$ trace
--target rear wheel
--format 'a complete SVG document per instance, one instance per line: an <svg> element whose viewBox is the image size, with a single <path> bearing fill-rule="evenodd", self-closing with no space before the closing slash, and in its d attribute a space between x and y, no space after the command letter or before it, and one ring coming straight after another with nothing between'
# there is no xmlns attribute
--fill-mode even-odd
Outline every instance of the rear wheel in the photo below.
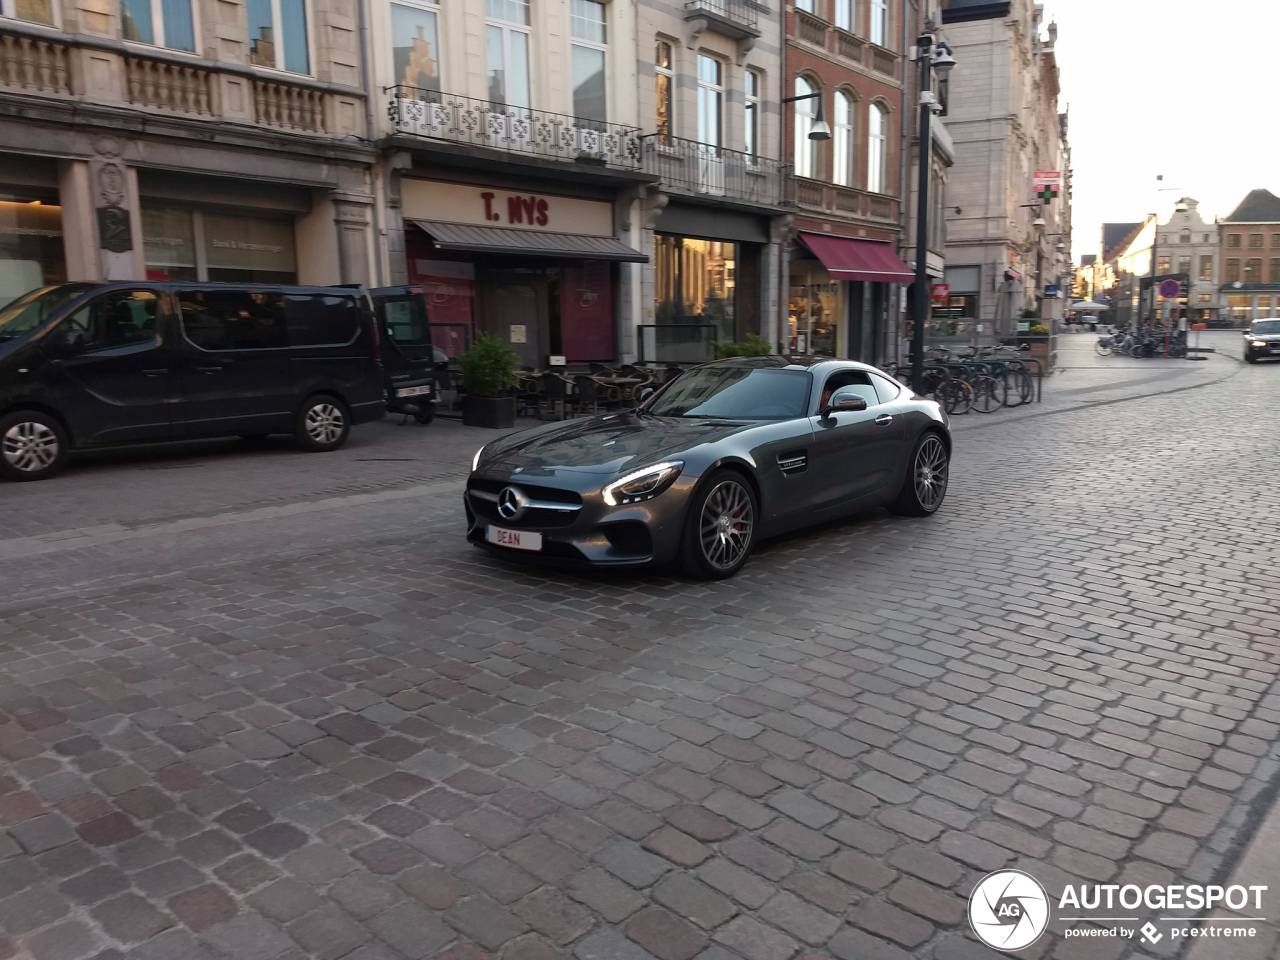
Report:
<svg viewBox="0 0 1280 960"><path fill-rule="evenodd" d="M975 409L983 413L991 413L1005 405L1007 397L1007 386L1003 380L988 376L976 377L973 384Z"/></svg>
<svg viewBox="0 0 1280 960"><path fill-rule="evenodd" d="M1101 340L1100 340L1095 343L1095 350L1099 356L1109 356L1112 352L1112 348L1109 341L1105 343Z"/></svg>
<svg viewBox="0 0 1280 960"><path fill-rule="evenodd" d="M758 506L754 492L745 478L734 470L717 470L694 494L687 516L682 553L682 565L690 575L712 579L722 579L733 575L745 564L754 545Z"/></svg>
<svg viewBox="0 0 1280 960"><path fill-rule="evenodd" d="M424 425L430 424L434 418L434 405L426 402L422 407L414 416L417 423Z"/></svg>
<svg viewBox="0 0 1280 960"><path fill-rule="evenodd" d="M295 434L298 445L306 452L327 452L339 448L348 438L350 427L350 419L345 407L340 400L328 395L315 395L306 400L299 413Z"/></svg>
<svg viewBox="0 0 1280 960"><path fill-rule="evenodd" d="M13 481L32 481L46 479L55 475L64 466L68 450L68 440L60 424L53 418L37 411L17 411L0 419L0 476Z"/></svg>
<svg viewBox="0 0 1280 960"><path fill-rule="evenodd" d="M930 431L922 435L917 441L912 453L907 474L898 496L890 506L892 512L909 516L929 516L939 509L945 497L949 474L949 455L945 442L938 433Z"/></svg>

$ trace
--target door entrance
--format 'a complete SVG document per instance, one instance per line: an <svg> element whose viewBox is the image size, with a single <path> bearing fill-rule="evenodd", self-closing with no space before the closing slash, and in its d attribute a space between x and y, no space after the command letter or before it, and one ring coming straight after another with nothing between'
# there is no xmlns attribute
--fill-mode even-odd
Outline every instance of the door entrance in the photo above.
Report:
<svg viewBox="0 0 1280 960"><path fill-rule="evenodd" d="M482 293L480 329L488 334L500 337L520 354L522 366L539 368L550 351L548 313L548 288L546 276L542 271L487 272L478 283Z"/></svg>

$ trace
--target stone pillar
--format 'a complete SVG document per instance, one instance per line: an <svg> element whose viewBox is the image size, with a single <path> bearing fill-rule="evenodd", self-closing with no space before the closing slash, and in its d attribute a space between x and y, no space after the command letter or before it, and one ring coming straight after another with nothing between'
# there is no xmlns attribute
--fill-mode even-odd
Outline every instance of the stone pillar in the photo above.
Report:
<svg viewBox="0 0 1280 960"><path fill-rule="evenodd" d="M368 201L334 200L334 218L337 229L341 282L368 286L372 273L370 267L370 239L371 205Z"/></svg>
<svg viewBox="0 0 1280 960"><path fill-rule="evenodd" d="M64 251L68 280L96 282L102 277L98 256L98 243L89 162L81 160L67 160L59 163L59 201L61 208Z"/></svg>
<svg viewBox="0 0 1280 960"><path fill-rule="evenodd" d="M315 190L312 194L312 208L310 213L298 218L295 228L296 249L298 268L298 280L300 284L325 286L341 282L342 273L337 232L335 222L335 203L329 191Z"/></svg>

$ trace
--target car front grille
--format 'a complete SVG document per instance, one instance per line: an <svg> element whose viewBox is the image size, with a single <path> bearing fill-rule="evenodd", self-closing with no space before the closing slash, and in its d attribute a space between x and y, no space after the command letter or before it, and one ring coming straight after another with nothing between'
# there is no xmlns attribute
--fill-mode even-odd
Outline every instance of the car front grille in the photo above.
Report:
<svg viewBox="0 0 1280 960"><path fill-rule="evenodd" d="M576 492L526 483L512 483L473 478L468 484L469 501L476 514L486 522L515 529L564 527L576 521L583 499ZM502 516L498 509L498 498L507 487L517 488L527 500L549 506L528 506L519 517L510 519Z"/></svg>

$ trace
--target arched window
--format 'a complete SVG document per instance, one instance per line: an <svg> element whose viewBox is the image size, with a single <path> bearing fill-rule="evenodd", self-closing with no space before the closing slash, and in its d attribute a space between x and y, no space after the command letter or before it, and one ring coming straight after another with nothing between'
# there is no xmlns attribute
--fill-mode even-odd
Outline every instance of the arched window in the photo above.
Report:
<svg viewBox="0 0 1280 960"><path fill-rule="evenodd" d="M885 193L886 185L887 151L887 111L881 104L873 103L870 107L868 121L868 155L867 188L869 192Z"/></svg>
<svg viewBox="0 0 1280 960"><path fill-rule="evenodd" d="M832 180L836 185L852 185L853 147L853 120L854 112L853 101L850 95L843 91L837 91L834 96L833 137L833 163Z"/></svg>
<svg viewBox="0 0 1280 960"><path fill-rule="evenodd" d="M794 131L795 135L794 152L795 175L814 179L817 175L817 153L815 142L808 138L817 115L817 99L796 101ZM819 91L804 77L797 77L795 81L795 96L805 96Z"/></svg>

